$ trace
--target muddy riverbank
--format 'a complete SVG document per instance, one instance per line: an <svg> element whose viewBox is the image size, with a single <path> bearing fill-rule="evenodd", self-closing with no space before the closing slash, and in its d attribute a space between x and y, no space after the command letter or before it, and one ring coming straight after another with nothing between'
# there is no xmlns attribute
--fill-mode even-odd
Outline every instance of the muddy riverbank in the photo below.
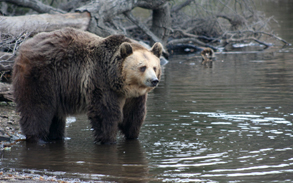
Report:
<svg viewBox="0 0 293 183"><path fill-rule="evenodd" d="M21 134L19 124L19 115L16 113L15 108L15 104L11 103L7 103L3 102L4 103L0 103L0 150L9 150L10 146L16 141L23 138L23 137Z"/></svg>
<svg viewBox="0 0 293 183"><path fill-rule="evenodd" d="M11 151L11 147L20 141L24 140L25 137L21 134L21 132L19 124L19 120L20 116L18 114L15 110L15 103L8 103L2 102L4 103L0 103L0 156L3 160L3 154ZM72 182L80 182L77 180L64 180L58 179L54 176L50 176L42 175L32 172L34 171L28 172L21 172L17 171L13 168L7 169L1 166L1 160L0 163L0 183L13 182L20 182L24 183L33 182L57 182L61 183Z"/></svg>

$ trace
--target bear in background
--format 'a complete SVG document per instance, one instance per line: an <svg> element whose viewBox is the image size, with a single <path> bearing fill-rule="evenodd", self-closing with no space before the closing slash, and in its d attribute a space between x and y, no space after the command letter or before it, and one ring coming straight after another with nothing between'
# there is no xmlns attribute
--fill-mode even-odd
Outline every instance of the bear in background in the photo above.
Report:
<svg viewBox="0 0 293 183"><path fill-rule="evenodd" d="M22 44L15 62L13 70L13 79L14 95L16 104L21 117L20 124L22 130L27 140L32 142L58 140L63 139L65 131L65 120L68 115L87 112L88 117L94 130L95 141L103 143L115 143L117 134L119 129L123 133L127 139L133 139L138 137L140 129L146 115L146 107L147 93L156 87L160 79L161 72L160 63L160 57L162 53L162 47L161 43L155 43L153 47L149 50L122 35L114 35L104 38L99 37L91 33L71 28L67 28L47 33L41 33L26 41Z"/></svg>

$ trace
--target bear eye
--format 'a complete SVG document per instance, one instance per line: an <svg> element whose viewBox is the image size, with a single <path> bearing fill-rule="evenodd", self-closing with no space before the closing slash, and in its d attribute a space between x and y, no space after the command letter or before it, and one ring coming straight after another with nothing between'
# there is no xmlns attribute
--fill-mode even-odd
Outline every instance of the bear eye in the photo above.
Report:
<svg viewBox="0 0 293 183"><path fill-rule="evenodd" d="M144 72L146 70L146 66L143 66L139 68L141 72Z"/></svg>
<svg viewBox="0 0 293 183"><path fill-rule="evenodd" d="M157 68L155 67L153 68L156 73Z"/></svg>

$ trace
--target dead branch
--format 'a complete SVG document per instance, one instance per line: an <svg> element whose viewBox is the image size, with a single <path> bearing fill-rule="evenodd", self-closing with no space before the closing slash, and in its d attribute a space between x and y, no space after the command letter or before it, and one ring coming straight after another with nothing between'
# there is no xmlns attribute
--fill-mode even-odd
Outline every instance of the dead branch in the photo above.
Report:
<svg viewBox="0 0 293 183"><path fill-rule="evenodd" d="M227 20L228 20L231 25L231 30L236 30L240 27L244 25L245 25L245 21L244 17L241 16L237 14L217 14L216 17L219 18L223 18Z"/></svg>
<svg viewBox="0 0 293 183"><path fill-rule="evenodd" d="M250 38L235 39L229 39L225 40L226 45L227 44L232 43L238 42L236 43L241 43L249 41L253 41L259 43L260 45L264 45L265 46L264 49L266 49L271 46L271 45L261 41L253 37L248 37Z"/></svg>
<svg viewBox="0 0 293 183"><path fill-rule="evenodd" d="M91 0L72 0L65 2L61 2L58 7L60 8L58 9L61 9L67 12L73 11L77 8L82 6L89 2Z"/></svg>
<svg viewBox="0 0 293 183"><path fill-rule="evenodd" d="M7 62L13 62L14 61L13 54L12 53L4 52L0 52L0 63L4 61Z"/></svg>
<svg viewBox="0 0 293 183"><path fill-rule="evenodd" d="M176 13L183 8L187 6L195 0L187 0L182 3L178 5L173 7L171 11L172 13Z"/></svg>
<svg viewBox="0 0 293 183"><path fill-rule="evenodd" d="M150 36L153 41L156 42L164 42L159 38L152 32L148 29L146 25L142 24L141 22L136 19L130 11L126 11L128 12L124 12L124 15L131 21L141 29L149 36Z"/></svg>
<svg viewBox="0 0 293 183"><path fill-rule="evenodd" d="M190 43L200 46L205 47L209 47L215 50L217 50L217 48L213 46L202 42L195 38L191 38L193 37L189 38L186 38L174 39L168 42L168 45L175 45L185 43Z"/></svg>
<svg viewBox="0 0 293 183"><path fill-rule="evenodd" d="M243 33L248 32L255 34L262 34L267 35L276 39L276 40L280 40L279 41L284 43L286 47L287 46L292 45L285 40L273 34L265 32L259 31L255 31L245 30L247 31L243 31Z"/></svg>
<svg viewBox="0 0 293 183"><path fill-rule="evenodd" d="M291 44L275 35L270 33L259 31L243 30L245 31L231 31L224 33L221 39L223 39L225 43L226 44L236 42L241 43L249 41L253 41L265 46L264 49L266 49L274 44L271 43L269 44L264 42L260 40L262 36L262 35L266 35L275 39L283 43L284 45L282 46L287 46L291 45Z"/></svg>
<svg viewBox="0 0 293 183"><path fill-rule="evenodd" d="M18 36L9 35L1 34L0 41L0 46L2 50L3 51L8 51L10 52L0 52L0 72L2 73L0 78L0 82L2 79L4 74L3 73L9 72L12 70L14 61L16 54L17 51L20 45L23 41L29 37L30 33L23 32Z"/></svg>
<svg viewBox="0 0 293 183"><path fill-rule="evenodd" d="M175 32L179 32L181 34L186 37L191 37L197 39L201 39L209 41L218 41L221 39L204 36L201 36L193 34L191 34L183 30L179 29L175 29L174 32L175 34ZM202 44L204 44L203 41Z"/></svg>
<svg viewBox="0 0 293 183"><path fill-rule="evenodd" d="M3 71L11 71L13 67L13 63L11 63L6 65L0 64L0 72ZM2 78L3 77L0 77L0 81Z"/></svg>
<svg viewBox="0 0 293 183"><path fill-rule="evenodd" d="M48 13L52 14L61 13L66 13L65 11L58 9L54 8L51 6L44 4L40 1L36 0L5 0L1 0L1 1L9 3L12 3L19 6L30 8L34 10L39 13Z"/></svg>

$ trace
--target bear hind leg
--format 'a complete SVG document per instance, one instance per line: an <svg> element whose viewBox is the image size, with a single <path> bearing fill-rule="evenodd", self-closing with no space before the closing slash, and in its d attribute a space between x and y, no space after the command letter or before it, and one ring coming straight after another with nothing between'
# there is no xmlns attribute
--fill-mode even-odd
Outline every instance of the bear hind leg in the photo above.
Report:
<svg viewBox="0 0 293 183"><path fill-rule="evenodd" d="M48 139L49 132L51 121L49 120L53 119L48 115L42 115L42 113L37 113L39 114L33 113L35 114L28 113L30 112L24 113L23 112L21 113L26 115L22 115L20 119L20 125L23 133L26 137L26 139L28 142L32 142L47 141Z"/></svg>

